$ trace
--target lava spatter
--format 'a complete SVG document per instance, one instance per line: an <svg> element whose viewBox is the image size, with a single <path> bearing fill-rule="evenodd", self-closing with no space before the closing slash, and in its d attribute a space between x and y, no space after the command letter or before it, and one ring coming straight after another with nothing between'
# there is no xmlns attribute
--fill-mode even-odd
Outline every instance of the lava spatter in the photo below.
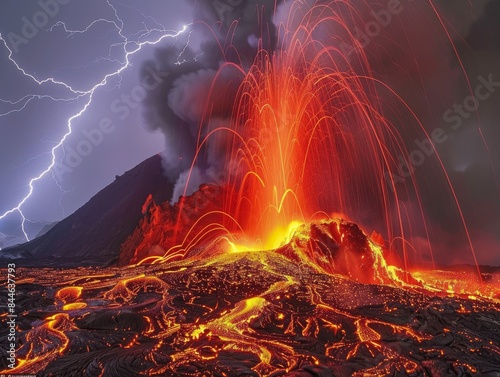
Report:
<svg viewBox="0 0 500 377"><path fill-rule="evenodd" d="M317 375L348 376L431 375L469 373L496 373L500 364L500 335L495 331L500 305L497 300L480 297L474 299L442 292L441 298L421 285L392 281L388 269L382 270L372 242L356 225L338 219L298 226L291 237L275 250L234 252L223 239L217 247L228 249L209 258L201 258L198 250L179 261L122 268L63 270L21 270L21 274L27 283L20 285L19 303L32 302L24 311L19 323L21 346L18 351L20 365L11 373L36 373L42 376L73 376L77 373L84 376L150 375L181 376L203 375L208 376L313 376ZM346 262L362 264L365 277L356 277L359 269L348 271ZM27 300L36 291L54 304ZM71 302L86 304L78 307L62 307ZM80 277L76 287L74 274L77 270ZM38 286L29 282L36 279Z"/></svg>

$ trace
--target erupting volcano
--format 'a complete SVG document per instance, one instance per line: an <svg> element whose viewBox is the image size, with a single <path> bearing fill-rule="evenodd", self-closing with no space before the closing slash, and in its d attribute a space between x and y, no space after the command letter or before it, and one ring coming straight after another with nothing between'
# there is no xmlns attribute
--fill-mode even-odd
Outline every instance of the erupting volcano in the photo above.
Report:
<svg viewBox="0 0 500 377"><path fill-rule="evenodd" d="M480 285L473 272L436 272L434 279L407 282L402 271L386 265L379 248L356 225L340 220L299 225L277 250L245 250L224 239L219 239L206 247L190 250L181 260L132 266L125 268L50 270L46 269L23 271L18 298L24 309L19 326L23 334L23 341L18 351L21 361L14 373L37 373L44 376L194 376L393 376L498 375L500 356L498 325L498 288L500 274L483 274L490 284ZM462 287L461 292L447 292L453 280L477 281L475 287Z"/></svg>
<svg viewBox="0 0 500 377"><path fill-rule="evenodd" d="M213 77L197 132L196 149L186 180L184 194L177 202L156 203L152 194L145 198L141 219L119 248L118 267L60 269L20 269L17 290L19 343L16 352L19 362L13 370L2 364L2 373L35 374L42 376L317 376L500 376L500 272L480 270L462 211L444 166L442 174L462 228L458 231L469 240L471 269L462 271L423 268L419 261L435 267L433 248L425 257L411 245L414 233L428 234L428 220L415 179L408 180L403 191L383 175L396 169L399 155L408 155L400 130L385 114L381 98L389 98L411 117L419 131L426 132L407 104L373 74L362 48L354 55L344 53L343 44L359 45L343 15L355 7L338 1L306 6L299 1L290 3L288 20L276 23L276 43L258 39L256 55L249 65L232 44L231 36L239 26L233 23L220 49L225 59ZM188 194L191 176L204 169L210 181ZM232 114L222 121L219 108L220 96L233 96ZM407 197L416 198L417 210L409 211L404 204Z"/></svg>

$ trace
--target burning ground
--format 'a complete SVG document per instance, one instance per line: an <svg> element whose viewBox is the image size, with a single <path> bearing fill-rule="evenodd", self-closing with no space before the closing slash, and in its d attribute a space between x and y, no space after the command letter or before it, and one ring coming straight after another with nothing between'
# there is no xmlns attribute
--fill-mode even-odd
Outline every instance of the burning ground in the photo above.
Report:
<svg viewBox="0 0 500 377"><path fill-rule="evenodd" d="M399 270L380 263L377 256L381 249L363 234L356 225L338 220L298 226L283 246L271 251L244 251L222 239L204 247L192 249L181 261L116 268L36 269L19 269L17 285L19 347L17 353L19 366L7 373L33 373L42 376L125 376L153 375L172 376L492 376L500 376L499 290L500 275L493 273L483 274L483 293L474 291L473 284L450 292L453 281L476 281L474 273L433 271L424 285L416 279L404 284ZM3 360L2 370L6 373L7 366ZM3 335L0 344L7 344ZM4 287L0 297L6 297ZM448 291L439 288L443 283ZM357 269L365 273L353 273Z"/></svg>

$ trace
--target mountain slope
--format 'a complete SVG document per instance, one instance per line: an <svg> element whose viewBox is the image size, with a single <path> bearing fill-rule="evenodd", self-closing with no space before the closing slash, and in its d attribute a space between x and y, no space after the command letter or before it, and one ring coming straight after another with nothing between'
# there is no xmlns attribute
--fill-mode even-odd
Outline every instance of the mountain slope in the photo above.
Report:
<svg viewBox="0 0 500 377"><path fill-rule="evenodd" d="M19 245L25 242L24 234L19 222L19 218L14 216L8 219L4 219L0 224L0 248L3 249ZM30 221L25 223L24 231L33 238L38 237L50 230L51 226L55 225L54 223L43 221Z"/></svg>
<svg viewBox="0 0 500 377"><path fill-rule="evenodd" d="M142 206L149 194L157 202L161 203L169 199L172 194L172 185L162 173L161 156L155 155L119 177L112 183L98 193L83 206L74 213L54 226L51 230L42 236L24 244L6 249L2 252L29 252L34 256L34 260L19 261L19 264L33 264L52 265L61 263L66 266L71 264L79 265L105 264L117 259L121 245L137 226L143 216Z"/></svg>

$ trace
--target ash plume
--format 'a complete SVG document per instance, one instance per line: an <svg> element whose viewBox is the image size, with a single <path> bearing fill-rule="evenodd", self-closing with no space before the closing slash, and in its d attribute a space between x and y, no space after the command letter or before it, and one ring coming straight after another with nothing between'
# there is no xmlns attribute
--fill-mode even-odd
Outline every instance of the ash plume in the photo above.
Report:
<svg viewBox="0 0 500 377"><path fill-rule="evenodd" d="M154 60L146 63L141 71L143 76L148 75L152 67L161 72L169 72L168 76L159 87L149 92L143 103L143 115L145 122L151 130L159 130L164 134L166 145L163 160L165 174L175 186L172 201L174 203L183 192L189 175L189 182L185 192L187 196L197 189L197 185L210 178L210 173L222 169L222 150L225 142L219 136L212 137L201 149L196 160L196 168L188 174L197 149L197 144L207 133L209 129L228 123L238 88L243 78L241 70L229 67L219 70L224 63L233 63L241 67L250 67L258 48L272 50L275 43L275 32L272 20L274 10L278 2L274 0L258 0L235 2L216 1L212 2L191 0L194 22L187 46L180 42L167 48L157 50ZM197 135L201 128L203 134Z"/></svg>

